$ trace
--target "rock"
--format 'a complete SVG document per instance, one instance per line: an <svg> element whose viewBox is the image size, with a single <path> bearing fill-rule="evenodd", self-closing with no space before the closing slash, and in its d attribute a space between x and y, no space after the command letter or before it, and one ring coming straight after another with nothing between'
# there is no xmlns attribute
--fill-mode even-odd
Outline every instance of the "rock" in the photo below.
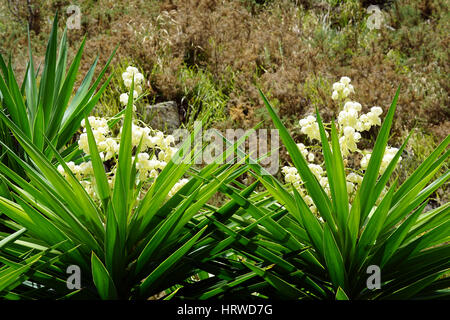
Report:
<svg viewBox="0 0 450 320"><path fill-rule="evenodd" d="M177 104L173 101L169 101L151 105L147 105L145 109L145 113L144 118L146 123L150 125L153 129L157 129L165 132L166 133L171 133L181 125L180 117Z"/></svg>

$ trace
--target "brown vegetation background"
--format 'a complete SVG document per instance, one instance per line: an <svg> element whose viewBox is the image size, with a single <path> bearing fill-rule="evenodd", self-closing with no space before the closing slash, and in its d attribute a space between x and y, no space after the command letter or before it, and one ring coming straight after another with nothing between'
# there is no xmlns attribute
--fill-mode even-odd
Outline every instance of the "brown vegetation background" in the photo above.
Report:
<svg viewBox="0 0 450 320"><path fill-rule="evenodd" d="M151 103L172 100L177 102L185 124L202 115L205 110L215 109L209 124L220 128L231 127L249 128L264 120L266 128L271 125L257 91L259 87L265 92L299 143L304 138L299 135L298 120L318 107L326 119L330 119L338 108L330 97L332 83L345 75L351 77L356 93L352 98L362 104L364 112L374 105L387 109L399 84L401 91L391 143L397 147L411 129L418 128L408 150L419 162L429 153L434 145L448 135L450 126L449 107L449 2L435 0L349 1L331 0L315 1L200 0L124 1L101 0L73 1L46 1L2 0L0 20L1 43L0 52L5 55L11 54L16 69L21 75L25 71L27 58L27 24L31 30L32 45L38 62L42 62L53 15L59 10L61 32L70 14L66 12L68 5L78 5L81 10L81 29L68 32L71 49L77 48L83 37L87 37L82 69L84 75L96 55L100 56L100 65L106 61L115 47L120 45L112 66L117 78L102 101L101 113L116 114L121 69L130 63L140 67L148 78L147 101ZM367 7L371 4L378 4L383 11L385 20L380 30L369 30L366 24L368 16ZM376 134L376 129L365 136L368 145ZM418 164L404 162L405 166L413 167Z"/></svg>

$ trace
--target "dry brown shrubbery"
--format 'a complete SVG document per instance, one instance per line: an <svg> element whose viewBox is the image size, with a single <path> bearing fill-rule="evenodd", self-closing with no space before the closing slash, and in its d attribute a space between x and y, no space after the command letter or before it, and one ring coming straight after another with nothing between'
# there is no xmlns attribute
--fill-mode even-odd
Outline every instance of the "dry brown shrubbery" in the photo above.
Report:
<svg viewBox="0 0 450 320"><path fill-rule="evenodd" d="M318 107L325 119L329 120L337 110L331 96L331 84L344 75L349 76L356 90L355 99L363 105L363 113L376 104L386 110L391 102L398 85L402 86L391 143L398 146L410 130L417 125L425 134L424 138L418 139L416 145L431 145L447 136L450 124L449 107L449 23L448 3L437 0L362 1L349 0L334 8L325 1L303 0L281 0L265 1L266 5L259 5L253 0L163 0L159 1L135 0L120 2L112 0L85 1L81 5L82 18L80 30L69 30L70 48L76 48L85 35L88 39L81 68L85 73L98 53L102 66L116 46L120 45L113 63L120 79L120 67L128 61L141 67L149 77L149 101L175 100L180 104L182 116L187 114L190 98L185 96L207 77L208 85L213 85L226 96L228 121L214 124L219 128L241 127L249 128L266 119L265 127L271 126L256 88L261 88L278 110L297 142L306 142L297 127L298 120ZM27 56L27 35L14 24L3 24L0 19L0 29L5 31L5 41L1 48L3 55L10 49L17 69L25 71ZM371 32L365 28L366 9L369 4L380 4L386 14L387 27ZM50 23L41 25L39 36L32 34L37 64L43 60ZM44 22L54 14L55 10L64 13L70 1L44 1L40 12ZM430 149L408 147L406 151L415 156L405 163L405 174L414 169ZM365 134L361 147L369 147L376 134L373 130ZM198 76L186 77L179 76L188 68L201 71ZM105 98L117 100L120 90L113 88L107 92L117 94ZM282 149L282 163L289 161L286 152ZM68 15L62 14L60 23L62 28ZM105 101L107 111L112 105ZM349 161L360 161L356 158Z"/></svg>
<svg viewBox="0 0 450 320"><path fill-rule="evenodd" d="M177 73L185 65L207 69L214 76L218 86L232 81L233 89L229 94L228 108L233 119L248 127L261 120L260 101L256 88L261 87L277 105L282 116L295 119L317 106L329 117L335 110L326 87L343 75L350 75L357 90L357 98L367 109L374 105L388 106L398 85L402 85L402 93L399 103L395 132L400 134L402 127L410 128L418 124L441 137L446 135L444 119L448 119L448 65L445 57L435 57L433 50L446 47L448 36L443 35L437 44L431 31L435 26L432 21L419 29L397 24L407 18L395 16L389 18L388 22L404 30L394 37L391 30L384 28L377 34L360 34L348 31L347 27L333 29L331 21L316 13L313 5L309 12L302 11L292 2L282 2L253 12L237 1L191 0L185 1L162 2L161 9L172 9L168 11L161 11L154 19L128 21L129 28L122 28L121 51L129 54L148 70L153 70L152 85L162 99L180 99L180 81ZM404 62L391 58L392 53L402 52ZM360 12L365 8L357 7L355 12ZM134 38L139 44L129 40ZM421 56L414 56L420 52Z"/></svg>
<svg viewBox="0 0 450 320"><path fill-rule="evenodd" d="M293 123L317 106L327 119L337 110L330 97L330 85L342 75L350 76L357 91L355 98L366 110L374 105L382 106L386 110L398 85L403 85L394 129L395 137L399 138L404 130L417 125L441 138L447 135L449 122L448 97L449 88L448 41L448 6L436 0L400 0L394 5L389 1L381 1L387 14L387 24L396 30L384 28L377 32L368 32L363 25L366 4L351 0L338 7L332 7L324 1L267 1L265 6L257 5L255 1L181 0L116 2L111 0L104 0L85 4L81 30L70 31L70 41L78 43L84 34L88 37L84 69L98 52L104 62L116 44L120 46L115 62L127 57L138 64L150 75L153 101L174 100L182 102L186 87L193 87L195 83L182 81L179 76L180 70L186 66L200 68L209 72L217 86L227 88L230 125L249 127L265 119L257 89L258 86L268 95L286 121ZM56 5L64 9L67 1L58 1ZM20 42L25 48L26 40Z"/></svg>

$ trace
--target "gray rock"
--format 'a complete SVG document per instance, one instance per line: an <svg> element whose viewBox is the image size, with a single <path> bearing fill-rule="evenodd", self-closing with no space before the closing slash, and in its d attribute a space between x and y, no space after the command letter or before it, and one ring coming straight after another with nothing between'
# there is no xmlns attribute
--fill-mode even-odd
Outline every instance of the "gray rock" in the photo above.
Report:
<svg viewBox="0 0 450 320"><path fill-rule="evenodd" d="M162 130L166 133L171 133L181 125L180 117L177 104L173 101L169 101L151 105L147 105L145 109L144 119L146 123L150 125L154 129Z"/></svg>

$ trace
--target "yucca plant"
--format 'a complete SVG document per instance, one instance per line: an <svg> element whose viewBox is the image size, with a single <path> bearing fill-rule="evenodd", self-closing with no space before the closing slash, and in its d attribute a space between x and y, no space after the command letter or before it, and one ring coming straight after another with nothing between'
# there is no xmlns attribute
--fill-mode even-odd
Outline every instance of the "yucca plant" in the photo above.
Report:
<svg viewBox="0 0 450 320"><path fill-rule="evenodd" d="M29 35L29 60L22 84L19 84L10 60L8 65L0 54L0 107L33 143L37 149L43 151L47 158L53 154L52 147L62 152L64 157L72 157L76 155L77 145L69 143L83 118L90 113L109 83L112 75L102 83L101 82L114 54L114 52L100 72L96 80L91 85L98 60L98 56L94 61L78 89L74 93L74 87L79 71L83 51L86 39L83 40L69 68L67 68L67 28L65 29L58 47L58 15L55 16L46 51L44 64L36 71L31 48L31 40ZM0 120L0 139L22 159L27 160L19 144L14 139L8 127ZM6 155L5 149L0 146L0 153L1 161L24 176L24 171L10 155Z"/></svg>
<svg viewBox="0 0 450 320"><path fill-rule="evenodd" d="M96 185L96 192L101 201L95 201L83 188L55 148L51 145L53 155L64 169L68 179L62 176L56 167L10 117L5 112L0 112L0 118L11 131L33 165L24 160L4 143L0 142L8 153L25 171L27 180L0 162L0 177L11 191L12 200L0 196L0 211L9 218L0 221L14 232L0 234L0 295L9 299L63 298L146 299L165 292L170 299L180 287L191 285L194 280L207 283L202 299L223 294L238 283L231 283L229 287L221 285L233 282L237 276L242 274L243 266L235 266L222 257L217 257L209 252L216 242L211 236L213 229L210 220L225 221L240 208L233 200L214 211L204 209L212 196L247 170L249 166L240 163L220 165L216 161L200 170L191 169L197 154L194 147L189 154L193 156L193 161L169 161L142 198L137 197L143 184L136 183L136 161L132 161L132 132L133 98L130 94L123 121L115 182L112 191L109 187L106 175L88 119L85 120ZM70 291L66 286L66 268L71 265L81 268L82 290ZM178 180L188 172L193 177L174 195L167 200L169 192ZM188 153L183 145L172 159L180 159ZM246 270L241 283L257 275L253 272ZM255 186L250 186L241 192L242 197L254 191ZM187 145L199 131L198 127L184 144ZM189 297L189 290L185 290L182 297ZM220 157L228 154L227 149Z"/></svg>
<svg viewBox="0 0 450 320"><path fill-rule="evenodd" d="M394 170L407 142L402 145L384 172L379 176L380 164L386 147L399 93L398 90L378 135L372 155L361 184L352 202L349 201L345 176L344 166L335 125L331 123L331 133L329 142L319 113L316 111L320 133L324 160L329 182L331 198L325 191L309 167L305 158L262 92L260 93L310 197L317 208L317 213L313 212L302 195L294 188L279 181L271 175L253 174L266 188L266 192L251 196L245 199L229 188L229 196L243 207L233 218L235 227L214 222L223 233L223 240L242 254L246 266L264 279L266 283L256 282L247 285L264 296L291 299L425 299L444 298L449 296L450 238L450 208L448 203L424 213L428 197L448 180L450 171L435 177L449 156L449 135L400 187L394 176ZM372 288L370 278L379 269L380 283ZM388 190L379 205L374 204L386 186ZM263 169L257 165L251 164L256 173Z"/></svg>

